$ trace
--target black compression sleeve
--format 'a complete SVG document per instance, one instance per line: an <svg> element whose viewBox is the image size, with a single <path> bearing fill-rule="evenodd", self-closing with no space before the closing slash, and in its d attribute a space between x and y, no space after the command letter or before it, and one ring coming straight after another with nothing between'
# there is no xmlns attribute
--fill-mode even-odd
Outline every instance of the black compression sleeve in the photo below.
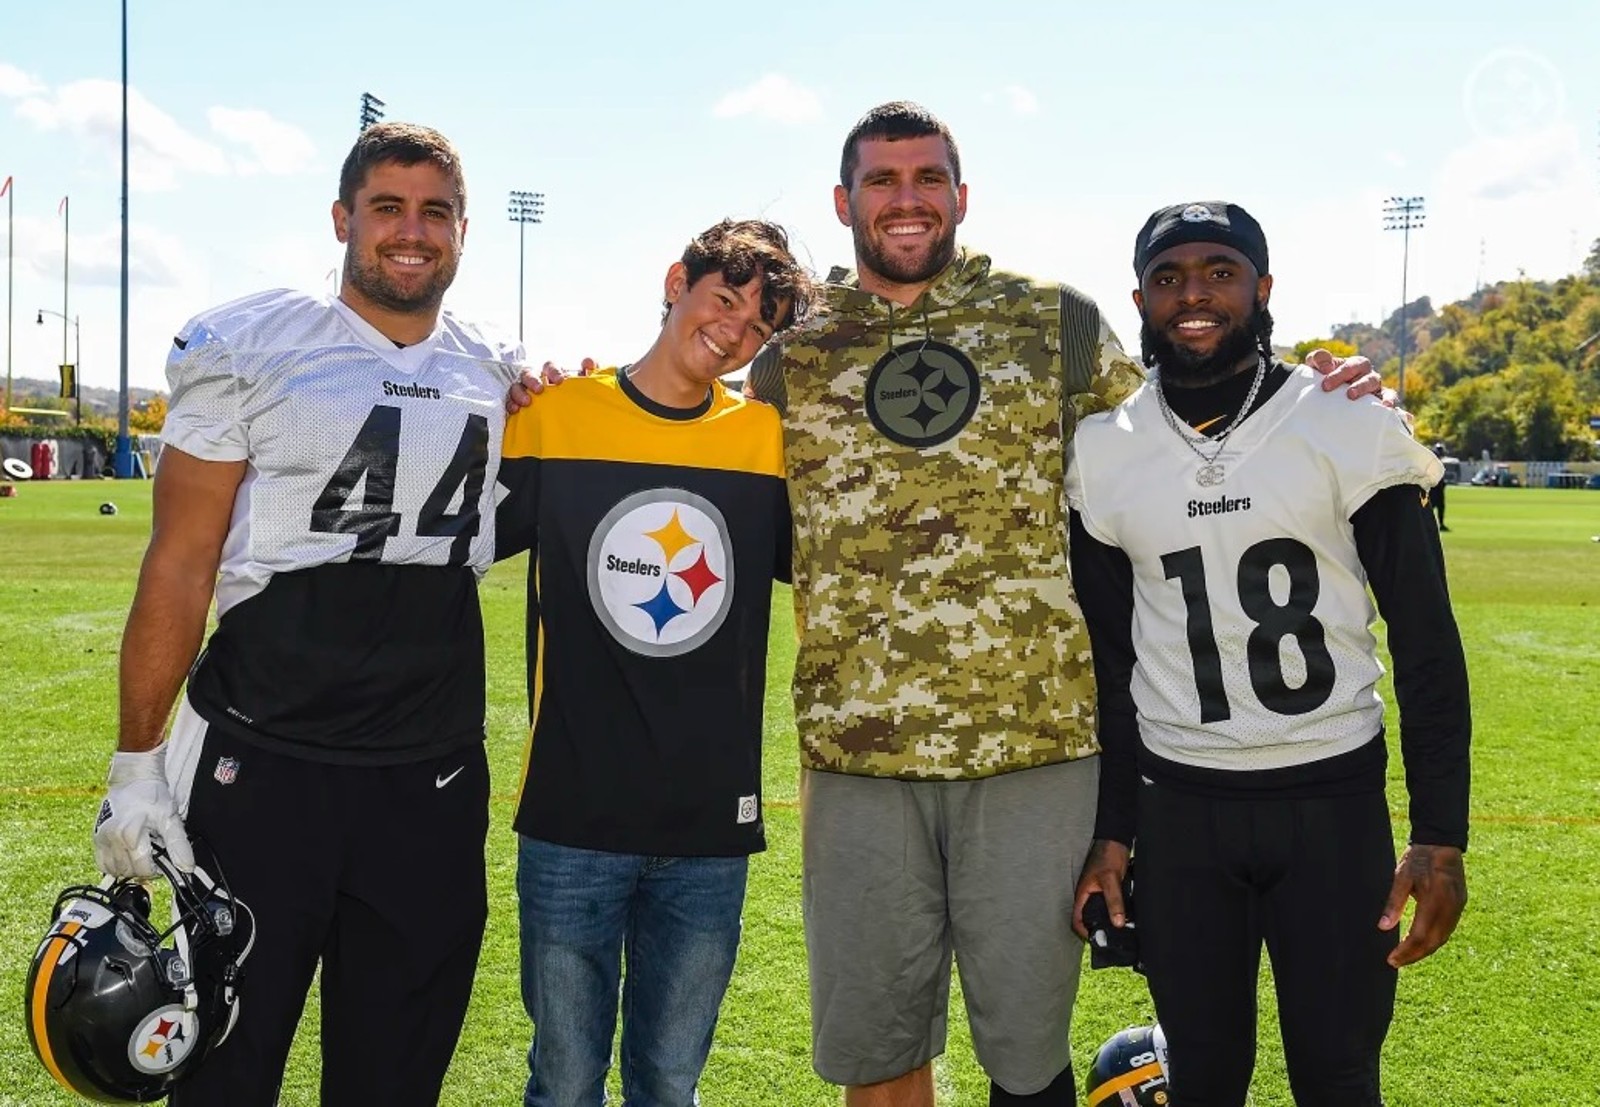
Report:
<svg viewBox="0 0 1600 1107"><path fill-rule="evenodd" d="M1447 591L1443 553L1436 525L1418 487L1403 484L1377 493L1351 517L1355 540L1380 612L1385 620L1401 722L1401 747L1408 793L1412 843L1466 847L1467 837L1471 729L1468 678L1462 645Z"/></svg>
<svg viewBox="0 0 1600 1107"><path fill-rule="evenodd" d="M751 393L755 398L774 406L782 413L786 411L786 390L782 370L782 347L778 341L770 341L757 355L748 368L746 380Z"/></svg>
<svg viewBox="0 0 1600 1107"><path fill-rule="evenodd" d="M1070 553L1074 587L1090 634L1097 690L1099 730L1102 756L1094 837L1134 844L1138 779L1137 754L1139 743L1136 713L1131 693L1131 677L1136 657L1132 638L1133 576L1131 563L1123 550L1099 542L1088 533L1076 511L1070 512Z"/></svg>

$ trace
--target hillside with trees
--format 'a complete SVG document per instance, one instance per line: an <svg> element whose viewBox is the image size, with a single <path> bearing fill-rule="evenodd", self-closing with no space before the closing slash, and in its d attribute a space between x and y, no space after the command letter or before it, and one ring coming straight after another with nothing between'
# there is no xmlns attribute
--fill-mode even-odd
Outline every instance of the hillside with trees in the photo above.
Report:
<svg viewBox="0 0 1600 1107"><path fill-rule="evenodd" d="M1406 406L1417 415L1417 438L1428 443L1442 442L1456 456L1477 458L1486 450L1497 459L1559 461L1600 459L1589 418L1600 413L1600 244L1597 240L1581 274L1550 283L1522 280L1501 282L1436 311L1425 297L1407 306ZM1398 385L1399 312L1380 325L1352 324L1334 329L1330 339L1354 348L1378 365L1389 388ZM1296 344L1297 351L1314 347L1325 339Z"/></svg>
<svg viewBox="0 0 1600 1107"><path fill-rule="evenodd" d="M88 436L110 443L118 429L118 389L82 386L83 429L79 431L73 422L74 400L59 397L59 382L34 378L16 377L13 386L13 408L63 412L65 418L49 419L7 409L0 389L0 432L27 437ZM130 432L136 434L156 434L160 432L167 409L166 395L150 388L130 387Z"/></svg>

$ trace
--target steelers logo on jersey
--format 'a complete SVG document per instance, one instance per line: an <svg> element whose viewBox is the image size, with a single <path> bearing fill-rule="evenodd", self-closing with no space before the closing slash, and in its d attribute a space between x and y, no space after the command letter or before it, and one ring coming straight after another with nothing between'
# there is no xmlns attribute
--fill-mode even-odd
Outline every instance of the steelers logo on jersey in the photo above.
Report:
<svg viewBox="0 0 1600 1107"><path fill-rule="evenodd" d="M141 1022L129 1039L128 1050L129 1059L138 1070L148 1073L163 1073L172 1070L187 1057L195 1042L197 1027L193 1013L186 1012L181 1005L171 1004L154 1011Z"/></svg>
<svg viewBox="0 0 1600 1107"><path fill-rule="evenodd" d="M869 376L866 389L866 409L873 424L883 435L900 444L916 447L935 446L951 439L968 423L976 409L980 395L980 380L972 361L961 351L942 342L920 339L894 348L877 361Z"/></svg>
<svg viewBox="0 0 1600 1107"><path fill-rule="evenodd" d="M729 610L734 586L734 560L726 521L715 504L684 489L664 488L638 492L617 503L596 526L589 545L588 583L591 601L598 617L618 642L636 654L668 658L690 652L710 639L721 626Z"/></svg>

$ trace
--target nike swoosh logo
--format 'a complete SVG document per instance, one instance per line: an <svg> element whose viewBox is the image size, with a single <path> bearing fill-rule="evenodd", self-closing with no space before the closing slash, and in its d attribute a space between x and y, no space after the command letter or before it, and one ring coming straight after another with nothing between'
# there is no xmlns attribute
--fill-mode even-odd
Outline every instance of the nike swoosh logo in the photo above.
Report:
<svg viewBox="0 0 1600 1107"><path fill-rule="evenodd" d="M436 789L441 789L448 785L454 778L464 771L465 765L445 776L440 776L436 777Z"/></svg>

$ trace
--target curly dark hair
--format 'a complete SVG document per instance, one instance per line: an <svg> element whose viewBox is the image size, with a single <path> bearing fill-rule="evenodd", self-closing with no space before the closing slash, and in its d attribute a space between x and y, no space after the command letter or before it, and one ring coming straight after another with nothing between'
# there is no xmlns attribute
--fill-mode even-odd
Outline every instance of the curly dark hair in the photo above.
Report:
<svg viewBox="0 0 1600 1107"><path fill-rule="evenodd" d="M680 259L686 270L690 288L704 276L717 271L729 286L742 286L758 276L761 280L761 317L777 333L806 320L814 307L818 286L809 271L796 260L790 248L787 233L778 224L756 219L739 220L725 219L692 238ZM664 304L664 317L671 304Z"/></svg>

